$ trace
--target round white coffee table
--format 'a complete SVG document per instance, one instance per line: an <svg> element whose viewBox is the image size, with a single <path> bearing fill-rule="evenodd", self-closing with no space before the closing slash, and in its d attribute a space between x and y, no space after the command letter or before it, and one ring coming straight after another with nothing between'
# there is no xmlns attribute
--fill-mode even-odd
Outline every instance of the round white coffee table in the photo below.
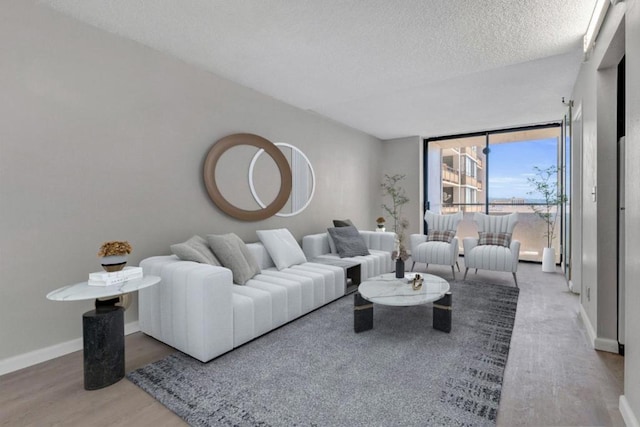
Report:
<svg viewBox="0 0 640 427"><path fill-rule="evenodd" d="M419 273L423 280L422 288L414 291L409 277L416 273L407 274L405 278L399 279L395 277L395 272L370 278L360 284L354 298L354 332L362 332L373 328L373 303L390 306L410 306L434 303L433 318L433 328L450 333L451 323L451 296L449 283L444 279L433 275Z"/></svg>
<svg viewBox="0 0 640 427"><path fill-rule="evenodd" d="M63 287L53 291L46 295L47 299L57 301L71 301L95 299L95 309L83 314L83 348L84 370L84 386L86 390L94 390L106 387L124 378L125 372L124 347L124 308L116 305L119 296L125 296L131 292L154 285L161 281L159 276L145 276L144 277L109 286L92 286L85 282Z"/></svg>

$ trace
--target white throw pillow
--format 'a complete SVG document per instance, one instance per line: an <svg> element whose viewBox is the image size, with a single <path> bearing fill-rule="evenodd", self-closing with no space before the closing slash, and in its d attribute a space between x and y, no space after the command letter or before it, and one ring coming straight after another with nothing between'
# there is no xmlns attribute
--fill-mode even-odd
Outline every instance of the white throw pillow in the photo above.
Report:
<svg viewBox="0 0 640 427"><path fill-rule="evenodd" d="M304 253L290 231L286 229L274 229L272 230L258 230L256 233L269 254L278 270L307 262Z"/></svg>

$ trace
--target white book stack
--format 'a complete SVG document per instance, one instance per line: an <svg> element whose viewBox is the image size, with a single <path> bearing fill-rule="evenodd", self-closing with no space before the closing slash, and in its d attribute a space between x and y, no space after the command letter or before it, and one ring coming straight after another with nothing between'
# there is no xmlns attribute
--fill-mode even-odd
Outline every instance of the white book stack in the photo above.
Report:
<svg viewBox="0 0 640 427"><path fill-rule="evenodd" d="M122 270L114 272L98 272L90 273L89 276L88 284L92 286L110 286L120 284L130 280L139 279L143 277L142 267L126 267Z"/></svg>

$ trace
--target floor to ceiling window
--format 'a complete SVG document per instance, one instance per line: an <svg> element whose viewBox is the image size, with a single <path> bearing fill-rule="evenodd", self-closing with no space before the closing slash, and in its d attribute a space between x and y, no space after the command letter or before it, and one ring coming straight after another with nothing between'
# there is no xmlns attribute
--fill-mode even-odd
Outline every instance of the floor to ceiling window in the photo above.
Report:
<svg viewBox="0 0 640 427"><path fill-rule="evenodd" d="M534 208L544 206L542 195L536 192L531 180L536 178L536 168L543 170L550 168L558 172L551 177L551 184L555 186L561 176L562 166L559 161L562 126L557 124L427 139L425 141L425 193L426 207L435 212L450 213L460 210L464 213L464 219L459 226L458 233L462 254L462 241L463 237L478 236L473 217L475 212L495 214L519 213L519 223L514 232L514 238L521 241L520 260L541 261L543 248L547 245L545 221L534 212ZM551 210L552 217L556 219L552 246L556 248L556 261L560 262L562 237L560 215L561 207L554 206Z"/></svg>

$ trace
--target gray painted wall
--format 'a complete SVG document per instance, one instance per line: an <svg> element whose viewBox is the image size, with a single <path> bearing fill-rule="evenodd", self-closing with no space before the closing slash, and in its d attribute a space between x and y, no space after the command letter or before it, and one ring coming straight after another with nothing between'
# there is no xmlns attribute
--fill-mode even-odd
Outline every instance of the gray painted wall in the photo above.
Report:
<svg viewBox="0 0 640 427"><path fill-rule="evenodd" d="M618 31L624 24L624 5L610 9L590 59L582 64L572 97L582 112L582 148L573 152L575 164L581 164L582 178L582 192L574 195L573 205L581 215L582 230L597 230L596 233L582 232L582 253L574 253L574 270L579 272L573 280L581 280L581 302L595 335L595 347L617 352L617 307L616 274L617 264L616 255L617 243L616 220L617 216L616 201L617 172L616 105L617 65L624 53L624 33ZM594 186L597 190L596 202L591 198ZM574 251L578 251L580 247L574 247Z"/></svg>
<svg viewBox="0 0 640 427"><path fill-rule="evenodd" d="M640 157L640 81L634 77L640 74L640 5L638 0L629 0L610 8L591 59L583 64L572 95L577 104L582 104L583 130L582 158L573 161L582 161L582 174L584 186L581 200L573 200L581 215L584 230L597 230L597 233L582 233L582 253L574 257L574 269L582 269L582 278L582 303L589 322L596 334L595 344L617 340L615 270L616 266L615 249L615 197L616 148L615 141L615 95L614 91L616 71L610 67L619 62L621 49L626 52L626 142L628 164L634 165ZM628 167L626 173L626 243L625 274L627 278L626 293L626 318L624 395L621 399L621 410L628 425L637 425L640 414L640 329L640 312L634 308L640 300L640 289L631 278L640 276L640 250L636 242L640 241L640 193L638 186L640 171L637 167ZM598 185L598 201L592 203L590 192L593 185ZM591 301L586 299L586 292L591 288Z"/></svg>
<svg viewBox="0 0 640 427"><path fill-rule="evenodd" d="M382 141L287 105L152 50L74 21L32 1L4 1L0 18L0 146L0 293L0 360L81 337L81 314L92 308L92 302L54 302L44 299L49 290L85 280L89 272L100 270L96 253L103 240L128 239L134 247L129 264L136 265L144 257L169 253L169 245L197 234L235 232L248 241L256 241L256 229L288 227L296 237L325 230L332 218L348 218L372 228L372 214L379 211ZM243 223L223 215L208 198L201 176L204 158L211 145L223 136L240 132L256 133L271 140L291 143L304 151L313 164L318 180L315 198L307 210L294 218L274 218L254 223ZM244 171L238 176L222 175L222 187L231 193L248 189ZM136 304L126 314L127 323L137 319Z"/></svg>
<svg viewBox="0 0 640 427"><path fill-rule="evenodd" d="M409 234L418 233L422 233L423 216L422 207L422 155L422 141L420 137L417 136L383 141L383 158L382 169L384 173L392 176L396 174L403 174L407 177L402 181L402 185L410 201L403 208L403 215L409 222L409 227L406 232L407 238L407 244ZM391 199L387 197L383 201L389 204ZM387 218L388 224L391 219Z"/></svg>

